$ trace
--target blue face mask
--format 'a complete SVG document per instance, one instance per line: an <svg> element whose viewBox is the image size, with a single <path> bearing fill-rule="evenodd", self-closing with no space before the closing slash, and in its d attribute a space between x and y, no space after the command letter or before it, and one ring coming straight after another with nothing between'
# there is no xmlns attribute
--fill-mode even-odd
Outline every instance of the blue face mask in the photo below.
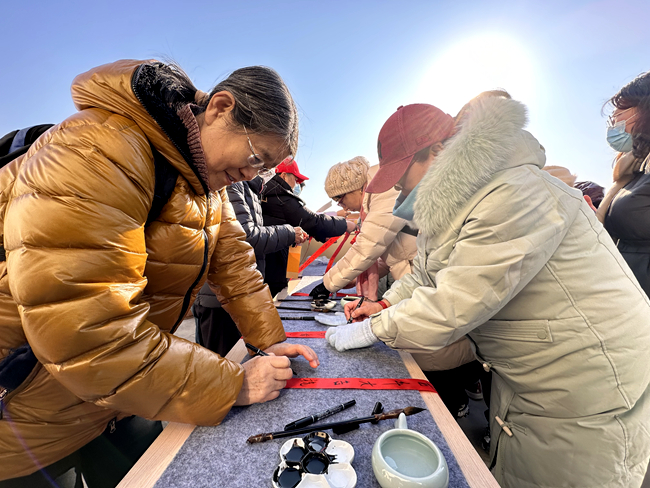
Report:
<svg viewBox="0 0 650 488"><path fill-rule="evenodd" d="M410 192L408 196L404 196L401 192L396 200L395 205L392 212L395 216L403 219L408 221L412 221L414 217L414 205L416 198L417 193L419 189L419 182L414 189Z"/></svg>
<svg viewBox="0 0 650 488"><path fill-rule="evenodd" d="M299 196L301 192L302 188L300 185L301 184L296 184L293 189L293 193L297 196Z"/></svg>
<svg viewBox="0 0 650 488"><path fill-rule="evenodd" d="M631 134L625 131L625 120L624 120L607 129L607 142L613 149L619 152L630 152L633 148L633 139Z"/></svg>

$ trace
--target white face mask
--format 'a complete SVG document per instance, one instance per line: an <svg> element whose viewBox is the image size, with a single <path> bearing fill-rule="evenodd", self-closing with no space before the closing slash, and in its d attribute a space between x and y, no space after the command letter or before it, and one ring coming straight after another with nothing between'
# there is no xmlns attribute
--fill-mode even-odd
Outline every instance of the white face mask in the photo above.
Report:
<svg viewBox="0 0 650 488"><path fill-rule="evenodd" d="M297 196L299 196L302 190L302 189L301 185L297 183L294 187L293 189L293 193Z"/></svg>
<svg viewBox="0 0 650 488"><path fill-rule="evenodd" d="M613 149L619 152L630 152L633 148L633 139L631 134L625 131L626 120L621 120L611 127L608 127L607 132L607 142Z"/></svg>

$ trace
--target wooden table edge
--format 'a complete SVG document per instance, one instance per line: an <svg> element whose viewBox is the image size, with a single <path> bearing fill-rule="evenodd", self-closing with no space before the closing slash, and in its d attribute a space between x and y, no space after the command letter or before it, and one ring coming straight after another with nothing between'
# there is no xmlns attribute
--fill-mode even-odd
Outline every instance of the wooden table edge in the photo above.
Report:
<svg viewBox="0 0 650 488"><path fill-rule="evenodd" d="M454 455L460 468L464 475L470 487L485 488L500 488L498 483L474 448L457 422L449 412L437 393L427 392L420 393L429 411ZM412 378L428 380L409 352L398 351Z"/></svg>
<svg viewBox="0 0 650 488"><path fill-rule="evenodd" d="M470 487L475 488L499 488L498 484L458 424L447 410L437 393L421 392L423 400L454 455ZM168 425L118 485L117 488L152 488L162 475L195 428L193 425L170 422ZM403 351L398 351L411 377L418 379L427 379L424 374L410 354ZM288 290L284 290L275 298L282 298L301 289L321 277L304 277L308 279L290 281ZM241 338L225 358L240 363L248 353Z"/></svg>

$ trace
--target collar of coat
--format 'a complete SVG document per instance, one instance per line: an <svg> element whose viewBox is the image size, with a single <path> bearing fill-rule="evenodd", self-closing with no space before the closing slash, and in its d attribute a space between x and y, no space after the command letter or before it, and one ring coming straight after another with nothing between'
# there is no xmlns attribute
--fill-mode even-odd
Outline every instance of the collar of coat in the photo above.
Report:
<svg viewBox="0 0 650 488"><path fill-rule="evenodd" d="M71 89L73 100L78 110L97 108L125 117L133 121L145 135L151 145L155 147L188 182L199 195L208 192L208 184L201 175L192 156L188 140L188 130L175 110L162 102L161 92L166 89L159 75L162 64L156 61L123 60L94 68L77 76L73 82ZM193 103L193 99L187 99L187 103Z"/></svg>
<svg viewBox="0 0 650 488"><path fill-rule="evenodd" d="M263 197L274 196L278 196L282 195L297 199L304 207L304 201L298 196L293 192L293 190L285 180L278 174L277 174L265 184L262 190Z"/></svg>
<svg viewBox="0 0 650 488"><path fill-rule="evenodd" d="M244 182L249 188L249 189L259 197L260 194L262 190L263 185L263 181L261 177L258 176L249 181Z"/></svg>
<svg viewBox="0 0 650 488"><path fill-rule="evenodd" d="M429 236L441 233L449 227L453 219L467 203L472 196L492 179L494 174L510 166L510 160L521 145L523 128L527 122L526 109L523 104L514 100L490 97L473 102L458 131L446 144L421 182L414 208L414 221L424 235Z"/></svg>

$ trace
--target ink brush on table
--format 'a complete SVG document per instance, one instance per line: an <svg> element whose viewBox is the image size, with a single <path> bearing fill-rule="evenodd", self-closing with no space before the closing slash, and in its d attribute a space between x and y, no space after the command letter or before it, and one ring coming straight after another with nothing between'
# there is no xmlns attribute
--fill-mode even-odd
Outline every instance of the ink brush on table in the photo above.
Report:
<svg viewBox="0 0 650 488"><path fill-rule="evenodd" d="M301 428L286 431L272 432L255 435L248 438L247 442L251 444L263 442L277 438L289 437L314 431L322 431L331 429L336 433L343 429L348 432L350 426L357 426L363 423L374 423L382 420L393 419L398 417L401 412L408 416L419 413L425 410L424 408L414 407L410 406L403 409L398 409L387 412L359 418L350 419L342 421L323 424L311 425Z"/></svg>

